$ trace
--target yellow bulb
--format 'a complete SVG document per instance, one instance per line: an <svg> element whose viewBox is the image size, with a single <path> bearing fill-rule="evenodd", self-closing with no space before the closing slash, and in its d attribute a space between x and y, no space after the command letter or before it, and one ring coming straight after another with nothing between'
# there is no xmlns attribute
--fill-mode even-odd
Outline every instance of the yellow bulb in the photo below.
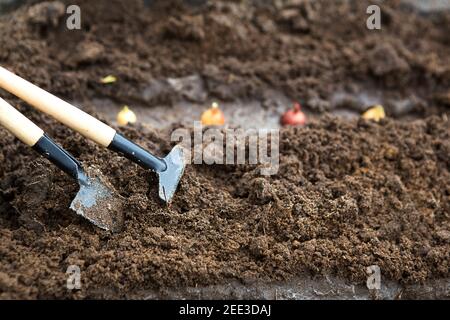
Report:
<svg viewBox="0 0 450 320"><path fill-rule="evenodd" d="M382 105L376 105L365 111L362 115L362 117L367 120L373 120L377 122L386 117L384 109Z"/></svg>
<svg viewBox="0 0 450 320"><path fill-rule="evenodd" d="M137 118L134 112L130 110L128 106L124 106L122 110L118 113L117 117L117 121L119 125L124 126L130 123L132 124L136 123L137 119Z"/></svg>
<svg viewBox="0 0 450 320"><path fill-rule="evenodd" d="M117 81L117 78L115 76L109 75L105 77L100 80L101 83L104 84L109 84L113 83Z"/></svg>

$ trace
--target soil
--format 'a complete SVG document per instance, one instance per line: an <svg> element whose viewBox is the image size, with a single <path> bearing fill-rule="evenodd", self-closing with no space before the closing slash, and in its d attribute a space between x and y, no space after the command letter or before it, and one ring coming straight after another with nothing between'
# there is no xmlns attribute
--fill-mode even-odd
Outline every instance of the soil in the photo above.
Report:
<svg viewBox="0 0 450 320"><path fill-rule="evenodd" d="M331 274L357 284L365 284L367 266L378 265L385 279L403 284L417 284L450 277L450 88L449 11L422 15L397 0L382 4L383 30L370 32L365 28L367 1L300 1L216 2L193 7L176 1L79 1L69 1L82 7L82 31L66 30L62 2L35 2L0 17L0 64L67 100L83 101L86 111L98 110L92 101L99 97L150 108L157 103L166 105L168 114L184 100L203 104L214 99L226 101L257 99L262 109L273 101L273 89L303 103L307 112L318 116L305 127L280 129L280 168L276 176L261 176L257 165L189 165L170 207L162 204L157 195L157 177L111 152L97 146L2 91L4 96L85 164L98 167L125 200L123 232L113 233L98 229L68 208L78 189L77 184L2 129L0 135L0 298L129 298L141 291L216 285L236 281L244 284L254 281L288 281L303 273L326 276ZM176 121L166 128L142 123L117 130L144 147L164 157L171 150L170 131L183 125ZM354 97L363 92L382 92L388 118L377 123L360 119L346 119L326 114L340 109L361 111L366 105ZM194 76L200 78L202 94L191 89L175 90L168 80ZM67 269L71 265L81 266L82 290L69 291L66 287ZM99 83L99 79L112 73L120 80L109 86ZM404 99L408 102L403 109L393 102ZM336 92L345 98L336 103ZM108 123L108 115L98 113Z"/></svg>

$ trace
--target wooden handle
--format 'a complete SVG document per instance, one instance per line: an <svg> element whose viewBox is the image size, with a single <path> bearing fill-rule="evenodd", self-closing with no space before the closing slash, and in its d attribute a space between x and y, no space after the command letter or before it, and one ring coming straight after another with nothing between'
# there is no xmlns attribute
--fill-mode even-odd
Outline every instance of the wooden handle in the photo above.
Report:
<svg viewBox="0 0 450 320"><path fill-rule="evenodd" d="M116 133L114 129L83 111L57 97L29 82L23 79L2 67L0 67L0 87L15 95L41 111L48 114L57 120L88 138L107 148L112 141Z"/></svg>
<svg viewBox="0 0 450 320"><path fill-rule="evenodd" d="M27 118L12 106L0 97L0 124L4 127L24 143L31 147L33 147L44 134L44 131Z"/></svg>

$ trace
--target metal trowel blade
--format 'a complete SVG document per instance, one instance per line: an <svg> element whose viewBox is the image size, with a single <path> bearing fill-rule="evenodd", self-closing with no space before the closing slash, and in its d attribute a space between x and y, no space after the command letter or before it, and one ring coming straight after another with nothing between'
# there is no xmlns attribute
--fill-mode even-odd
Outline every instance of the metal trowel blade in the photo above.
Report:
<svg viewBox="0 0 450 320"><path fill-rule="evenodd" d="M99 170L93 168L89 168L88 173L83 177L79 177L78 181L80 186L80 188L70 206L71 209L91 222L98 227L114 232L122 231L124 220L122 208L123 206L123 199L115 192L113 187L103 178Z"/></svg>

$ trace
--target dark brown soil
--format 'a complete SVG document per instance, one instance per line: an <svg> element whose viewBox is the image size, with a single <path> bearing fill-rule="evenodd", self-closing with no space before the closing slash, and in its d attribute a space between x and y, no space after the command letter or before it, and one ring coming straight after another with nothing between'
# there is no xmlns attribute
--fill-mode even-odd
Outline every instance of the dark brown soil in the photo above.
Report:
<svg viewBox="0 0 450 320"><path fill-rule="evenodd" d="M387 106L389 118L378 123L325 116L303 128L281 129L280 171L273 177L260 176L257 166L188 166L172 205L165 207L157 197L156 177L124 159L89 142L45 116L36 113L6 93L1 93L85 164L98 166L125 200L125 230L117 234L102 231L67 209L77 190L77 184L2 129L0 135L0 298L127 298L139 290L217 284L233 280L288 280L303 272L338 275L355 283L365 283L367 266L377 264L385 277L405 284L450 277L450 123L448 117L450 73L449 13L425 18L393 0L383 6L384 30L371 32L365 28L366 2L290 1L281 8L218 1L205 7L185 8L180 5L158 4L147 9L140 1L70 1L82 6L83 31L67 31L57 4L37 4L0 17L0 64L65 98L79 100L102 96L125 102L136 101L148 104L179 101L171 90L147 96L141 94L152 80L200 74L206 85L208 96L226 100L249 97L266 100L269 87L305 102L308 111L319 113L338 107L330 104L330 96L339 89L354 94L363 89L381 90L386 96L398 98L418 97L410 112L424 118L413 121L395 120L396 112ZM120 131L149 150L164 156L170 149L169 128L152 128L142 124ZM83 290L72 292L66 289L66 268L73 264L81 266ZM121 80L114 86L100 85L98 79L112 73Z"/></svg>

